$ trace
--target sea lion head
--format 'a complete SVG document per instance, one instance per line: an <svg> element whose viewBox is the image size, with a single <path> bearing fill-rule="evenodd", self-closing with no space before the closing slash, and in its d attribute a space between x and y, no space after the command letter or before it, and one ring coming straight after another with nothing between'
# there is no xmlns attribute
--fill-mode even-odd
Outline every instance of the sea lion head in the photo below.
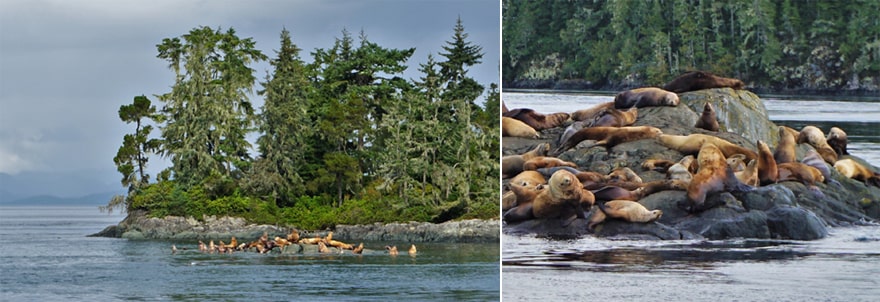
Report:
<svg viewBox="0 0 880 302"><path fill-rule="evenodd" d="M575 175L568 171L564 170L559 170L552 175L549 181L549 190L552 197L562 199L579 199L579 196L581 184Z"/></svg>
<svg viewBox="0 0 880 302"><path fill-rule="evenodd" d="M650 213L652 217L648 222L652 222L657 220L661 218L662 214L662 210L651 210Z"/></svg>

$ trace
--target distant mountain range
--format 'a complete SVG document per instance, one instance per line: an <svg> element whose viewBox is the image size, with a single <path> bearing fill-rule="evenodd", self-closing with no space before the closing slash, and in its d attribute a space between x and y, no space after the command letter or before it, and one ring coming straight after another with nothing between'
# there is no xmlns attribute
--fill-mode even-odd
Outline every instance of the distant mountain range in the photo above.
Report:
<svg viewBox="0 0 880 302"><path fill-rule="evenodd" d="M106 192L104 193L97 193L79 197L59 197L48 195L40 195L16 199L10 200L0 200L0 205L5 206L46 206L50 205L55 206L61 205L70 206L101 206L106 205L112 196L119 194L118 192Z"/></svg>
<svg viewBox="0 0 880 302"><path fill-rule="evenodd" d="M24 172L13 175L5 173L0 173L0 205L106 205L112 196L118 194L124 194L126 190L118 183L117 176L111 172L82 171L78 172Z"/></svg>

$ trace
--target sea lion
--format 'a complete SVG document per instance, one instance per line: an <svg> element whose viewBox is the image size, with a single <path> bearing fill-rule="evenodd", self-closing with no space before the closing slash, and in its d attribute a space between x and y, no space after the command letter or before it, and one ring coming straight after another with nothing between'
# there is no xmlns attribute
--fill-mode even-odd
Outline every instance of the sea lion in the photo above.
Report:
<svg viewBox="0 0 880 302"><path fill-rule="evenodd" d="M705 89L730 87L734 89L739 90L744 88L744 84L741 80L730 78L721 77L705 71L691 71L683 74L666 84L662 89L676 93L681 93Z"/></svg>
<svg viewBox="0 0 880 302"><path fill-rule="evenodd" d="M704 129L710 131L714 132L718 132L720 128L714 108L710 102L706 102L701 116L697 121L695 125L696 128Z"/></svg>
<svg viewBox="0 0 880 302"><path fill-rule="evenodd" d="M843 130L837 127L832 127L829 131L827 136L826 141L830 147L834 150L839 157L845 155L849 155L847 148L847 141L848 143L847 134Z"/></svg>
<svg viewBox="0 0 880 302"><path fill-rule="evenodd" d="M704 206L705 200L708 194L720 192L727 190L748 191L750 188L742 184L735 176L732 170L726 163L726 159L723 153L716 145L710 143L704 145L698 154L697 159L699 166L699 170L694 176L688 187L686 196L689 204L689 211L699 210Z"/></svg>
<svg viewBox="0 0 880 302"><path fill-rule="evenodd" d="M794 162L792 163L778 164L779 172L779 181L797 181L802 183L818 196L821 197L825 195L820 191L816 185L817 182L824 182L824 178L820 170L799 162Z"/></svg>
<svg viewBox="0 0 880 302"><path fill-rule="evenodd" d="M530 204L520 205L508 211L504 215L504 220L510 222L516 222L536 218L561 218L566 219L565 226L572 220L568 217L579 218L585 218L584 211L585 205L588 209L595 200L592 192L585 190L574 174L565 170L560 170L553 174L547 184L547 188L541 191Z"/></svg>
<svg viewBox="0 0 880 302"><path fill-rule="evenodd" d="M606 180L608 182L632 182L641 183L643 182L641 178L634 171L627 167L621 167L616 169L615 169L607 175Z"/></svg>
<svg viewBox="0 0 880 302"><path fill-rule="evenodd" d="M614 109L614 102L605 102L590 108L578 110L570 114L570 118L575 121L586 121L590 122L598 118L601 113L608 109Z"/></svg>
<svg viewBox="0 0 880 302"><path fill-rule="evenodd" d="M338 249L344 249L351 250L355 247L353 245L342 242L335 240L330 240L328 244L326 245L334 247Z"/></svg>
<svg viewBox="0 0 880 302"><path fill-rule="evenodd" d="M626 200L612 200L610 201L598 201L597 206L604 215L604 216L621 219L631 222L649 223L658 220L662 215L662 210L649 210L639 203L634 201ZM592 218L588 226L591 229L597 224L605 219L593 219Z"/></svg>
<svg viewBox="0 0 880 302"><path fill-rule="evenodd" d="M323 241L323 238L319 237L314 237L312 238L302 238L298 243L302 244L306 244L315 245Z"/></svg>
<svg viewBox="0 0 880 302"><path fill-rule="evenodd" d="M806 142L810 145L821 155L824 160L830 164L834 164L838 158L837 154L832 147L828 145L823 132L817 127L808 125L801 130L797 138L797 143L802 143Z"/></svg>
<svg viewBox="0 0 880 302"><path fill-rule="evenodd" d="M737 155L730 157L729 156L726 160L727 164L732 168L735 173L738 172L745 170L746 166L745 160L745 156L741 154L737 154Z"/></svg>
<svg viewBox="0 0 880 302"><path fill-rule="evenodd" d="M526 161L523 165L523 171L536 170L542 168L564 166L568 167L577 168L577 164L559 159L555 157L536 157Z"/></svg>
<svg viewBox="0 0 880 302"><path fill-rule="evenodd" d="M775 183L779 180L778 169L778 164L775 159L768 146L763 141L759 140L757 142L758 151L757 166L757 172L759 183L762 185L766 185Z"/></svg>
<svg viewBox="0 0 880 302"><path fill-rule="evenodd" d="M501 208L502 212L509 210L518 205L517 198L516 194L512 191L506 191L502 193L501 202Z"/></svg>
<svg viewBox="0 0 880 302"><path fill-rule="evenodd" d="M649 171L653 170L661 173L665 173L671 166L675 164L675 162L669 160L663 159L649 159L642 162L641 166L644 170Z"/></svg>
<svg viewBox="0 0 880 302"><path fill-rule="evenodd" d="M208 249L206 245L203 241L199 240L199 242L198 247L200 252L207 252Z"/></svg>
<svg viewBox="0 0 880 302"><path fill-rule="evenodd" d="M779 127L778 133L779 137L779 142L773 155L775 160L777 164L793 162L796 162L796 140L794 135L784 127Z"/></svg>
<svg viewBox="0 0 880 302"><path fill-rule="evenodd" d="M621 92L616 95L614 101L615 108L624 109L633 107L640 108L654 106L677 106L680 102L678 95L669 91L654 87L644 87Z"/></svg>
<svg viewBox="0 0 880 302"><path fill-rule="evenodd" d="M291 229L290 233L286 236L287 241L292 242L290 243L298 242L300 237L299 232L295 229Z"/></svg>
<svg viewBox="0 0 880 302"><path fill-rule="evenodd" d="M518 137L536 139L540 137L536 130L532 127L521 121L512 118L506 117L502 117L502 136L507 137Z"/></svg>
<svg viewBox="0 0 880 302"><path fill-rule="evenodd" d="M521 121L537 131L558 127L562 125L565 121L569 119L569 114L564 112L548 114L542 114L537 112L532 109L521 108L509 110L509 111L503 114L503 117L512 118Z"/></svg>
<svg viewBox="0 0 880 302"><path fill-rule="evenodd" d="M758 175L757 170L757 160L751 160L742 171L734 172L735 175L738 180L743 183L750 186L757 186L760 184Z"/></svg>
<svg viewBox="0 0 880 302"><path fill-rule="evenodd" d="M385 249L388 251L389 255L394 256L398 255L398 250L396 246L385 246Z"/></svg>
<svg viewBox="0 0 880 302"><path fill-rule="evenodd" d="M662 131L658 128L647 126L637 126L633 127L597 127L585 128L578 131L551 152L551 156L557 156L585 140L593 140L598 141L592 146L603 146L608 150L619 144L627 142L658 137L662 135Z"/></svg>
<svg viewBox="0 0 880 302"><path fill-rule="evenodd" d="M831 168L817 152L813 150L809 150L807 154L800 162L814 168L821 172L825 183L831 183L839 187L842 185L832 178L831 172Z"/></svg>
<svg viewBox="0 0 880 302"><path fill-rule="evenodd" d="M545 189L546 182L541 174L535 171L525 171L512 179L508 184L510 191L504 194L506 200L509 198L507 193L509 193L513 196L511 201L505 201L502 210L506 211L516 206L531 203L540 192Z"/></svg>
<svg viewBox="0 0 880 302"><path fill-rule="evenodd" d="M321 253L329 253L331 252L327 246L323 241L319 241L317 245L318 245L318 252Z"/></svg>
<svg viewBox="0 0 880 302"><path fill-rule="evenodd" d="M880 187L880 175L872 170L856 161L849 158L839 160L839 161L834 164L834 168L843 175L849 178L858 180L877 187Z"/></svg>
<svg viewBox="0 0 880 302"><path fill-rule="evenodd" d="M519 155L510 155L502 157L501 164L502 174L502 178L509 178L519 174L519 173L523 171L523 166L527 160L537 157L545 156L550 149L550 145L546 143L543 143L538 145L530 151Z"/></svg>
<svg viewBox="0 0 880 302"><path fill-rule="evenodd" d="M685 136L664 134L659 136L660 143L685 155L695 155L699 153L703 145L707 143L713 144L722 151L725 158L737 154L744 154L748 160L757 159L757 153L749 149L730 142L721 138L709 135L695 133Z"/></svg>
<svg viewBox="0 0 880 302"><path fill-rule="evenodd" d="M623 188L615 186L605 186L597 190L590 190L593 194L596 201L624 200L637 201L643 197L643 189L630 190Z"/></svg>
<svg viewBox="0 0 880 302"><path fill-rule="evenodd" d="M618 127L631 126L637 120L638 114L638 108L632 108L625 111L611 108L604 111L591 123L590 127L601 127L605 126L610 127Z"/></svg>
<svg viewBox="0 0 880 302"><path fill-rule="evenodd" d="M417 249L415 245L413 244L411 244L411 246L408 251L408 254L411 256L415 256L417 253Z"/></svg>
<svg viewBox="0 0 880 302"><path fill-rule="evenodd" d="M361 243L356 247L352 250L353 255L354 254L362 254L362 253L364 249L363 243Z"/></svg>
<svg viewBox="0 0 880 302"><path fill-rule="evenodd" d="M647 182L642 184L641 191L642 197L650 195L659 192L663 191L672 190L682 191L687 190L689 185L689 181L678 180L670 179L664 180L658 180Z"/></svg>

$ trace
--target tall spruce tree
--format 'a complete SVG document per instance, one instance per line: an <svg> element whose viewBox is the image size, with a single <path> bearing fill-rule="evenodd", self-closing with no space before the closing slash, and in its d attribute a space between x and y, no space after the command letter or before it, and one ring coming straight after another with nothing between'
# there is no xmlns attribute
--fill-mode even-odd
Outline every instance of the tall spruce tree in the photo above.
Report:
<svg viewBox="0 0 880 302"><path fill-rule="evenodd" d="M234 178L238 167L249 163L248 149L250 145L244 136L252 129L255 116L252 106L247 96L252 90L255 78L249 64L267 59L256 47L252 38L240 39L232 28L224 32L206 27L199 27L180 37L162 39L162 43L157 45L159 58L169 61L171 69L175 70L175 82L171 91L160 96L165 105L163 109L168 122L162 129L165 156L170 157L173 164L172 171L176 180L185 186L192 186L210 177L227 179Z"/></svg>

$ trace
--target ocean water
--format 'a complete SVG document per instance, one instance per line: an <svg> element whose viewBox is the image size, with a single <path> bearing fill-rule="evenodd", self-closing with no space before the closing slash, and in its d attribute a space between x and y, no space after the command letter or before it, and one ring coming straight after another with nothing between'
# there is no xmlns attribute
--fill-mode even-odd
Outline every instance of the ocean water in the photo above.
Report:
<svg viewBox="0 0 880 302"><path fill-rule="evenodd" d="M365 255L265 254L242 252L231 254L205 254L197 252L197 242L148 240L136 241L122 239L85 237L121 220L125 215L100 213L96 207L0 207L0 276L0 301L278 301L378 301L401 300L430 301L495 301L499 299L500 276L498 244L470 244L430 243L416 244L420 253L412 258L404 252L396 257L388 256L382 248L387 244L409 247L409 242L365 242ZM171 253L172 243L181 249L176 255Z"/></svg>
<svg viewBox="0 0 880 302"><path fill-rule="evenodd" d="M504 301L761 301L880 301L880 226L829 228L829 237L814 241L752 240L739 239L715 241L615 241L588 236L575 240L564 240L531 236L502 236L502 297ZM806 125L816 125L825 131L835 125L848 133L850 153L866 160L875 166L880 166L880 98L840 98L769 96L763 98L771 121L798 129ZM505 92L502 97L508 108L532 108L539 112L570 112L613 100L613 95L606 93L532 93Z"/></svg>

